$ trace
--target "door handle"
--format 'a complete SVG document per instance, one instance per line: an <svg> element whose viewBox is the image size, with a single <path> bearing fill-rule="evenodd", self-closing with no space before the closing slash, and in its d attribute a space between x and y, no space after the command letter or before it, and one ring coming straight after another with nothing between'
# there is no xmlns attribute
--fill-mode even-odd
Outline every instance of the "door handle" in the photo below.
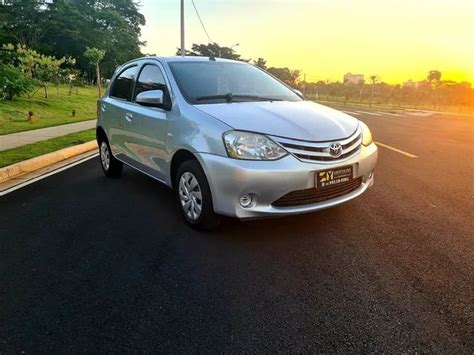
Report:
<svg viewBox="0 0 474 355"><path fill-rule="evenodd" d="M101 104L100 108L101 106L101 111L104 112L107 110L106 107L106 105L102 104Z"/></svg>
<svg viewBox="0 0 474 355"><path fill-rule="evenodd" d="M133 120L133 115L130 113L126 113L125 116L125 120L128 122L132 122Z"/></svg>

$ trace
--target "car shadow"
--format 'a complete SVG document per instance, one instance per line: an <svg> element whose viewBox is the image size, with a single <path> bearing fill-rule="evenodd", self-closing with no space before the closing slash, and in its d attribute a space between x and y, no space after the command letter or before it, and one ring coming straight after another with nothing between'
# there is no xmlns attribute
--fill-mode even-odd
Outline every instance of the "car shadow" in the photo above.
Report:
<svg viewBox="0 0 474 355"><path fill-rule="evenodd" d="M298 238L303 235L313 234L316 238L320 235L330 235L336 233L335 225L349 216L345 211L354 202L324 210L299 215L248 220L241 220L234 218L224 217L220 226L215 231L197 231L188 226L182 217L174 195L174 191L163 184L139 172L126 168L120 181L128 192L144 198L144 205L150 206L159 221L168 226L172 223L174 233L212 240L221 240L224 235L227 241L275 240L280 239Z"/></svg>

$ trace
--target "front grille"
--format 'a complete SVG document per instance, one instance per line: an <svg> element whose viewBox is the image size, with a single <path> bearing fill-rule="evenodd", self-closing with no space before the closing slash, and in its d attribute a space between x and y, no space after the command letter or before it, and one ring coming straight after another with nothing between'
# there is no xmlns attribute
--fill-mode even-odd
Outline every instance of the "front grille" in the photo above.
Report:
<svg viewBox="0 0 474 355"><path fill-rule="evenodd" d="M272 203L272 206L277 207L291 207L312 204L332 199L349 193L359 188L362 183L362 177L359 177L348 182L318 190L319 189L314 188L299 190L291 192L285 195Z"/></svg>
<svg viewBox="0 0 474 355"><path fill-rule="evenodd" d="M302 161L311 162L335 162L349 157L359 151L362 143L362 134L359 127L354 134L347 138L339 141L321 142L310 142L284 138L278 137L272 137L272 139L281 145L290 153ZM329 147L331 143L340 143L342 147L342 152L340 156L336 157L332 156L329 152Z"/></svg>

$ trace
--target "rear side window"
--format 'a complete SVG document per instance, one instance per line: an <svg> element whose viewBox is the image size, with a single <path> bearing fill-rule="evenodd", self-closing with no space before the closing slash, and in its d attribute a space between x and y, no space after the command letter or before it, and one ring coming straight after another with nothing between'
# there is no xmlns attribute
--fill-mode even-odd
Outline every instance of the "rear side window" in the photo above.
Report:
<svg viewBox="0 0 474 355"><path fill-rule="evenodd" d="M112 86L110 96L116 97L121 99L130 100L132 95L133 85L136 75L138 66L134 66L126 69L116 78Z"/></svg>

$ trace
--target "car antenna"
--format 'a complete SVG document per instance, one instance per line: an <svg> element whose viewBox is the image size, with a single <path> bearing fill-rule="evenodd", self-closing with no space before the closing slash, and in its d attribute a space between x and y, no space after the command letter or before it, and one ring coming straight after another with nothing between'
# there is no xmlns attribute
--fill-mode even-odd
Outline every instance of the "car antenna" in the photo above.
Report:
<svg viewBox="0 0 474 355"><path fill-rule="evenodd" d="M209 56L209 60L212 61L216 61L215 55L214 50L213 52L210 48L209 50L210 54Z"/></svg>

